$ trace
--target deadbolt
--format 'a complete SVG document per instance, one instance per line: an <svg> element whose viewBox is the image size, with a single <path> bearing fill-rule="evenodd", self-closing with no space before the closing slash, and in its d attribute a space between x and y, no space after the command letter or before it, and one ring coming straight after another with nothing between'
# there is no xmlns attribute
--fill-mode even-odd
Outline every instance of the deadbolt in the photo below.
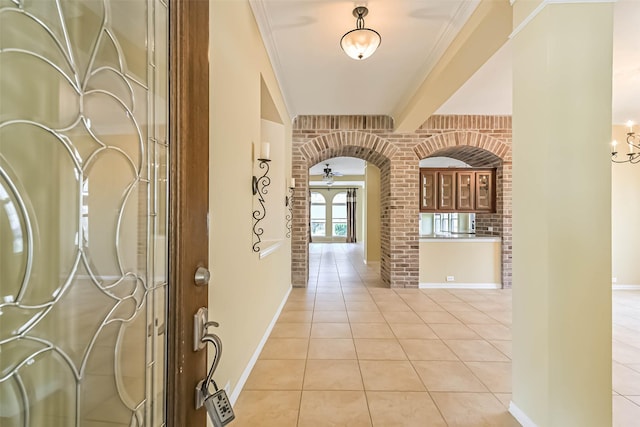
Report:
<svg viewBox="0 0 640 427"><path fill-rule="evenodd" d="M208 285L210 278L210 273L208 269L202 266L197 268L194 279L196 285L200 286L204 286Z"/></svg>

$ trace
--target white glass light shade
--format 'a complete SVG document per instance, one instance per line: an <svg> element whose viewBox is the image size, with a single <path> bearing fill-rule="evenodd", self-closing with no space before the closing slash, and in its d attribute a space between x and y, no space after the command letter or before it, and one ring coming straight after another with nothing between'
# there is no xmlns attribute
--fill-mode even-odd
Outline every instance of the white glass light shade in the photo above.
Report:
<svg viewBox="0 0 640 427"><path fill-rule="evenodd" d="M347 33L341 38L340 45L347 55L356 60L362 60L371 56L376 50L380 44L381 40L380 35L375 31L367 28L353 29Z"/></svg>

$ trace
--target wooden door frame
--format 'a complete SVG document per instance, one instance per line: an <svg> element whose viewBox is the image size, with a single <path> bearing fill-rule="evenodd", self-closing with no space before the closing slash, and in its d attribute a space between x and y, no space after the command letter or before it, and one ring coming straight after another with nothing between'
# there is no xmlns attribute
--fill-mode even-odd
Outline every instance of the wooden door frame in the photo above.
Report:
<svg viewBox="0 0 640 427"><path fill-rule="evenodd" d="M200 307L208 305L208 286L196 286L194 282L195 270L201 266L208 267L209 149L209 0L169 0L169 99L170 177L169 252L168 365L166 394L167 398L167 425L178 427L202 427L206 425L206 412L203 408L195 410L195 388L199 380L205 378L207 365L206 351L193 352L193 316Z"/></svg>

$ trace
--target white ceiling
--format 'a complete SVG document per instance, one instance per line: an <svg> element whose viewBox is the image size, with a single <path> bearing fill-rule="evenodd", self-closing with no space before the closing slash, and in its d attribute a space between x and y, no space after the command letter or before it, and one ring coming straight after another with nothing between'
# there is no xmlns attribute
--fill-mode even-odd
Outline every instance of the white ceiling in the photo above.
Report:
<svg viewBox="0 0 640 427"><path fill-rule="evenodd" d="M636 0L620 0L614 4L614 40L613 63L613 123L620 124L632 120L636 123L640 123L640 38L638 34L638 22L640 22L640 3Z"/></svg>
<svg viewBox="0 0 640 427"><path fill-rule="evenodd" d="M476 7L480 0L368 0L359 2L339 0L249 0L257 21L291 116L304 115L326 115L375 114L390 115L394 108L404 104L419 86ZM347 57L338 44L343 34L355 28L354 6L365 4L369 9L364 25L379 32L382 39L380 46L373 56L363 61L357 61Z"/></svg>
<svg viewBox="0 0 640 427"><path fill-rule="evenodd" d="M334 173L337 172L343 175L364 175L364 172L366 161L350 157L336 157L313 166L309 170L309 175L323 175L327 162Z"/></svg>
<svg viewBox="0 0 640 427"><path fill-rule="evenodd" d="M389 114L404 103L420 84L477 5L479 0L371 0L358 2L334 0L250 0L264 40L291 115L336 114ZM640 123L640 41L637 24L640 20L640 2L636 0L620 0L615 3L613 93L613 123L623 123L630 119ZM440 114L511 114L511 52L508 43L493 56L479 71L436 111ZM355 27L355 19L351 13L355 5L368 5L370 14L365 18L365 26L376 30L383 36L380 48L373 56L363 61L355 61L346 56L339 47L340 36Z"/></svg>
<svg viewBox="0 0 640 427"><path fill-rule="evenodd" d="M435 114L470 114L493 115L510 115L512 111L512 72L510 43L507 43L491 58L450 98L437 110Z"/></svg>
<svg viewBox="0 0 640 427"><path fill-rule="evenodd" d="M640 38L638 34L638 22L640 22L640 2L636 0L618 0L614 6L613 84L612 123L622 124L630 120L640 124ZM511 50L509 42L490 59L446 102L435 112L439 114L512 114L512 79Z"/></svg>

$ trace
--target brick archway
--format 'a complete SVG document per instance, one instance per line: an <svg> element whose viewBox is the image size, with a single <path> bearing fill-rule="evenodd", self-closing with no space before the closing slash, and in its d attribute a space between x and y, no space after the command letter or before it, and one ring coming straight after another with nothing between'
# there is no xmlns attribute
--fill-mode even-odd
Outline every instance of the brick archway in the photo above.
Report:
<svg viewBox="0 0 640 427"><path fill-rule="evenodd" d="M512 284L512 184L512 160L511 141L496 138L484 133L469 131L454 131L438 134L426 139L414 147L414 151L419 159L436 156L451 157L462 161L474 167L495 167L497 172L496 183L496 214L476 214L476 230L485 235L492 235L501 237L502 241L502 281L503 287L510 288ZM492 231L487 230L492 227Z"/></svg>
<svg viewBox="0 0 640 427"><path fill-rule="evenodd" d="M449 156L446 152L453 148L475 147L492 154L505 161L511 162L511 145L505 141L494 137L488 134L472 131L454 131L434 135L417 144L413 149L419 159L427 158L436 154ZM471 150L467 153L472 161L474 155L473 150Z"/></svg>
<svg viewBox="0 0 640 427"><path fill-rule="evenodd" d="M371 133L361 131L351 130L325 134L309 140L294 142L293 151L292 175L301 185L297 186L293 207L292 246L292 285L297 286L307 286L309 271L309 198L308 171L311 166L334 157L355 157L371 163L380 168L381 208L381 277L388 286L393 283L394 273L398 266L393 263L391 255L391 236L393 232L390 219L391 169L391 159L398 151L398 147L389 141Z"/></svg>
<svg viewBox="0 0 640 427"><path fill-rule="evenodd" d="M308 195L308 167L334 156L351 156L367 160L381 167L385 203L381 218L387 225L384 230L381 265L383 279L392 287L419 287L419 160L436 154L455 157L477 166L488 166L499 159L498 173L502 183L500 197L502 217L485 217L486 221L499 230L482 234L501 236L503 241L503 286L511 287L511 116L442 116L436 115L428 118L420 128L410 133L394 133L393 119L388 116L299 116L294 119L292 133L292 175L300 184L296 186L292 238L292 285L306 287L308 278L308 220L309 216ZM493 224L499 220L499 227Z"/></svg>

